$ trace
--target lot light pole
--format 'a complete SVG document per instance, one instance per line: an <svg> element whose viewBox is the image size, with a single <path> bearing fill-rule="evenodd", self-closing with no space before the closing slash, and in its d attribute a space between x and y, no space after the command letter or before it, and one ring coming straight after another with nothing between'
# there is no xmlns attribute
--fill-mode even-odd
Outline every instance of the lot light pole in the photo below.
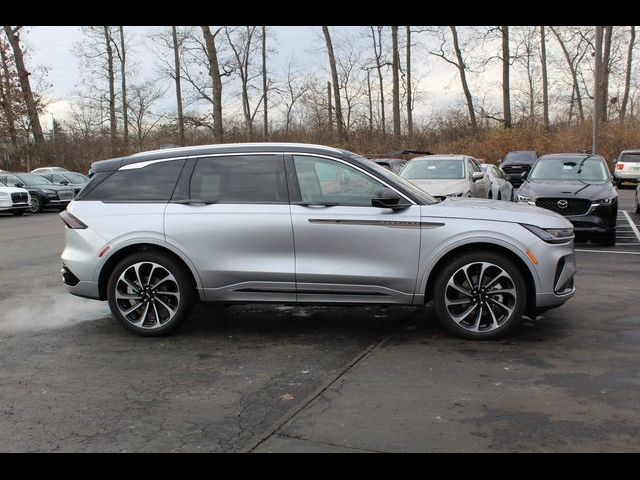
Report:
<svg viewBox="0 0 640 480"><path fill-rule="evenodd" d="M600 100L601 94L602 62L603 26L596 26L595 49L594 89L593 102L594 100L592 150L591 154L597 154L600 123L601 115L601 104Z"/></svg>

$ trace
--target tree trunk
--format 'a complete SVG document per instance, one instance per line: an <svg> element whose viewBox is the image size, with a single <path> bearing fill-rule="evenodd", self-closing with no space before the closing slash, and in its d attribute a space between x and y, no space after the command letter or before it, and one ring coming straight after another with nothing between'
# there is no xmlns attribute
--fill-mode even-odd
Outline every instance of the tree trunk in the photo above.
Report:
<svg viewBox="0 0 640 480"><path fill-rule="evenodd" d="M268 91L267 78L266 55L266 27L262 25L262 66L263 88L263 101L264 117L263 121L264 125L264 137L265 141L268 140L269 135L268 124L268 106L267 95Z"/></svg>
<svg viewBox="0 0 640 480"><path fill-rule="evenodd" d="M217 143L222 143L224 139L224 135L222 119L222 85L214 36L211 31L209 26L201 26L205 42L207 55L209 63L209 72L213 85L213 99L214 141Z"/></svg>
<svg viewBox="0 0 640 480"><path fill-rule="evenodd" d="M0 43L0 58L2 66L3 78L3 83L0 87L2 94L0 98L7 122L7 127L12 147L15 150L18 146L17 134L15 126L15 119L13 109L13 96L11 80L11 73L9 67L9 61L5 49L5 45Z"/></svg>
<svg viewBox="0 0 640 480"><path fill-rule="evenodd" d="M115 78L114 71L113 52L111 43L112 39L108 26L103 26L107 56L108 84L109 82L109 104L110 126L110 138L111 154L116 155L117 148L116 144L117 128L117 124L115 106L115 84L114 86Z"/></svg>
<svg viewBox="0 0 640 480"><path fill-rule="evenodd" d="M584 114L581 95L579 85L576 66L574 64L572 60L568 50L558 33L554 28L550 26L551 31L553 32L557 40L560 45L570 70L572 76L573 86L573 90L575 94L575 99L577 103L579 116L581 122L584 122Z"/></svg>
<svg viewBox="0 0 640 480"><path fill-rule="evenodd" d="M369 133L371 134L373 131L373 102L372 97L371 82L370 78L371 70L367 68L367 96L368 100L369 118L368 117L369 123Z"/></svg>
<svg viewBox="0 0 640 480"><path fill-rule="evenodd" d="M328 111L328 123L329 131L332 135L333 129L333 119L332 114L333 116L332 99L332 89L331 82L328 81L327 83Z"/></svg>
<svg viewBox="0 0 640 480"><path fill-rule="evenodd" d="M544 127L547 132L549 129L549 113L548 90L547 64L546 47L546 38L545 27L541 25L540 30L541 61L542 74L543 106L543 117Z"/></svg>
<svg viewBox="0 0 640 480"><path fill-rule="evenodd" d="M612 34L613 26L606 26L604 32L603 58L602 65L602 77L601 100L602 123L608 121L608 92L610 72L611 48Z"/></svg>
<svg viewBox="0 0 640 480"><path fill-rule="evenodd" d="M121 78L122 98L123 120L123 142L125 153L127 152L129 142L128 121L127 87L126 80L126 54L123 29L123 26L119 26L121 53Z"/></svg>
<svg viewBox="0 0 640 480"><path fill-rule="evenodd" d="M407 78L406 82L407 86L407 98L406 102L407 114L407 133L410 138L413 132L412 106L412 94L411 71L411 27L406 25L406 72Z"/></svg>
<svg viewBox="0 0 640 480"><path fill-rule="evenodd" d="M631 26L631 35L629 43L627 56L626 69L625 83L623 97L621 104L620 113L620 120L624 121L626 114L627 102L628 104L631 77L632 67L632 61L633 49L635 41L635 26Z"/></svg>
<svg viewBox="0 0 640 480"><path fill-rule="evenodd" d="M471 95L466 77L466 68L459 45L457 30L455 26L450 26L457 62L460 78L468 109L472 129L477 139L479 136L477 122L474 109L473 100Z"/></svg>
<svg viewBox="0 0 640 480"><path fill-rule="evenodd" d="M510 62L509 39L509 26L501 26L502 38L502 75L503 105L504 127L507 128L512 128L512 122L510 100L510 80L509 76L510 72Z"/></svg>
<svg viewBox="0 0 640 480"><path fill-rule="evenodd" d="M175 77L177 107L178 123L179 146L185 146L185 139L184 120L182 99L181 86L181 73L179 47L176 26L172 26L173 47L174 53Z"/></svg>
<svg viewBox="0 0 640 480"><path fill-rule="evenodd" d="M378 44L376 41L376 33L372 25L371 28L374 50L376 61L376 67L378 72L378 76L380 93L380 118L383 136L386 135L386 121L385 110L384 87L384 82L382 72L382 54L381 27L379 27L378 34Z"/></svg>
<svg viewBox="0 0 640 480"><path fill-rule="evenodd" d="M391 26L392 38L392 77L393 81L392 85L393 119L394 139L397 145L399 143L401 131L400 122L400 108L399 85L399 60L398 37L398 26Z"/></svg>
<svg viewBox="0 0 640 480"><path fill-rule="evenodd" d="M333 47L328 26L322 26L323 32L324 33L331 71L334 94L334 98L336 117L338 136L339 143L345 139L345 134L342 114L341 103L337 71Z"/></svg>
<svg viewBox="0 0 640 480"><path fill-rule="evenodd" d="M39 145L44 143L44 137L41 126L36 101L32 92L29 77L29 73L25 66L23 53L19 41L18 28L12 30L11 26L3 26L14 54L14 58L23 96L29 117L31 128L36 144Z"/></svg>

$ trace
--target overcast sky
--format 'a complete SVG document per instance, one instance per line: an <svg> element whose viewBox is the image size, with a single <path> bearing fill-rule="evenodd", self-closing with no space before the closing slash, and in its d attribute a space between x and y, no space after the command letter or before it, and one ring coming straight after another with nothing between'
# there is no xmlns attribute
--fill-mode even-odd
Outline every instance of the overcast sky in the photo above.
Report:
<svg viewBox="0 0 640 480"><path fill-rule="evenodd" d="M57 117L62 116L67 112L80 83L79 60L72 52L72 45L82 39L81 27L67 26L34 26L21 36L30 51L30 61L32 65L48 68L47 82L52 85L48 92L48 97L54 101L49 108L49 114L42 119L46 129L51 127L51 114ZM423 77L420 84L421 101L415 114L429 113L450 104L463 102L456 69L441 60L427 54L426 49L416 47L413 54L412 64L415 78ZM284 71L288 59L293 56L302 66L311 71L326 75L326 55L320 52L323 45L320 27L298 26L271 27L273 42L277 52L270 60L269 69L275 71ZM125 27L126 31L133 34L139 44L134 56L140 65L139 79L157 75L157 60L153 53L145 46L145 35L152 27ZM331 27L335 38L348 31L365 33L362 27ZM482 80L479 76L475 81L483 81L486 86L498 78L491 69ZM173 98L169 92L164 101L170 109ZM364 38L360 40L368 45L369 39Z"/></svg>

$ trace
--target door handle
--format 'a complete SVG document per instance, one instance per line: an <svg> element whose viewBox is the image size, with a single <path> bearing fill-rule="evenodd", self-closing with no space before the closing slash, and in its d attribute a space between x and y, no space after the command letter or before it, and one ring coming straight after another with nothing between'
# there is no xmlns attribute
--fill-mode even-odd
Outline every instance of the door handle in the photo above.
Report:
<svg viewBox="0 0 640 480"><path fill-rule="evenodd" d="M202 206L214 204L217 202L206 201L195 199L184 199L186 200L182 200L171 202L174 203L184 205Z"/></svg>
<svg viewBox="0 0 640 480"><path fill-rule="evenodd" d="M296 205L308 207L326 207L336 206L340 205L336 202L295 202L294 205Z"/></svg>

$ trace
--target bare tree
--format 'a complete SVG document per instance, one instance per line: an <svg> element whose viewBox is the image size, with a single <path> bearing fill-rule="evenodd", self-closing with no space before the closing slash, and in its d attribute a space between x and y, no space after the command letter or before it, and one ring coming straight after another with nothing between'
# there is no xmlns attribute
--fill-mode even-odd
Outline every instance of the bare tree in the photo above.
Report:
<svg viewBox="0 0 640 480"><path fill-rule="evenodd" d="M549 131L549 112L548 89L547 64L546 43L546 37L545 26L540 26L540 52L541 58L542 80L543 108L543 118L545 130Z"/></svg>
<svg viewBox="0 0 640 480"><path fill-rule="evenodd" d="M117 127L115 97L115 81L114 64L112 44L113 40L109 26L103 26L104 36L104 40L106 48L107 56L108 81L109 91L109 100L110 128L111 154L115 156L117 148L116 145Z"/></svg>
<svg viewBox="0 0 640 480"><path fill-rule="evenodd" d="M211 98L213 106L213 125L214 141L218 143L223 143L224 139L224 135L222 115L222 83L220 70L218 60L217 48L215 42L216 36L223 30L221 28L212 33L209 26L201 26L202 31L205 41L209 72L213 85L213 94Z"/></svg>
<svg viewBox="0 0 640 480"><path fill-rule="evenodd" d="M429 53L438 57L450 64L455 66L458 70L463 91L465 97L470 121L473 132L477 138L479 135L478 127L473 103L473 99L470 91L466 75L467 67L464 61L460 45L458 32L456 26L449 26L455 56L455 60L450 58L444 50L447 41L441 29L439 32L441 36L440 41L440 46L438 50L433 50Z"/></svg>
<svg viewBox="0 0 640 480"><path fill-rule="evenodd" d="M345 140L345 129L341 104L339 87L339 83L333 46L328 26L322 26L322 28L325 40L330 67L334 92L334 99L338 137L338 141L341 142Z"/></svg>
<svg viewBox="0 0 640 480"><path fill-rule="evenodd" d="M308 80L301 78L301 73L295 66L293 57L291 58L287 64L286 78L284 81L284 89L280 90L284 107L283 111L285 119L285 136L288 137L290 130L292 115L295 106L302 97L309 91L310 85Z"/></svg>
<svg viewBox="0 0 640 480"><path fill-rule="evenodd" d="M153 129L165 116L157 114L152 111L153 106L164 94L166 90L161 89L158 85L156 81L150 80L137 85L131 85L131 97L128 106L131 119L131 125L136 137L136 146L138 151L142 150L145 139Z"/></svg>
<svg viewBox="0 0 640 480"><path fill-rule="evenodd" d="M31 128L36 144L40 144L44 143L44 137L40 122L37 102L31 88L29 77L29 72L26 67L24 60L24 55L20 43L19 32L22 27L18 26L14 27L8 26L3 27L10 45L13 51L15 64L20 82L21 90L28 114Z"/></svg>
<svg viewBox="0 0 640 480"><path fill-rule="evenodd" d="M267 73L266 60L267 56L266 43L266 26L262 26L262 69L263 91L263 107L264 111L263 120L264 139L267 140L269 136L268 119L268 84Z"/></svg>
<svg viewBox="0 0 640 480"><path fill-rule="evenodd" d="M510 80L509 76L510 72L510 61L509 36L509 26L502 26L500 27L502 39L502 81L504 128L512 128L511 108L510 91Z"/></svg>
<svg viewBox="0 0 640 480"><path fill-rule="evenodd" d="M381 124L383 136L386 134L385 100L384 93L383 67L388 66L389 62L384 59L383 55L382 38L383 26L377 26L375 30L373 26L370 26L372 41L373 39L374 57L375 63L378 74L380 102Z"/></svg>
<svg viewBox="0 0 640 480"><path fill-rule="evenodd" d="M633 57L633 50L635 42L636 31L635 30L635 26L630 26L630 39L628 45L625 76L624 91L620 109L620 120L624 121L626 114L629 97L629 92L631 80L632 65Z"/></svg>
<svg viewBox="0 0 640 480"><path fill-rule="evenodd" d="M584 113L581 92L578 80L578 64L586 53L586 49L581 51L581 45L582 41L580 41L573 56L570 53L565 40L560 35L557 29L552 26L548 26L556 38L561 48L571 75L573 87L572 94L571 108L572 110L574 98L577 103L580 121L584 123ZM571 119L571 113L568 118Z"/></svg>
<svg viewBox="0 0 640 480"><path fill-rule="evenodd" d="M392 96L393 118L394 137L396 142L399 142L400 132L401 134L400 123L400 106L399 83L399 62L398 35L398 26L391 26L392 42Z"/></svg>
<svg viewBox="0 0 640 480"><path fill-rule="evenodd" d="M129 142L128 107L127 101L126 58L126 52L124 31L123 26L118 26L119 34L119 44L113 40L113 44L120 63L121 96L122 105L123 127L123 146L126 152Z"/></svg>
<svg viewBox="0 0 640 480"><path fill-rule="evenodd" d="M411 27L406 25L406 66L405 64L407 92L406 99L407 123L407 133L410 138L413 134L413 123L412 112L413 108L412 97L411 65Z"/></svg>
<svg viewBox="0 0 640 480"><path fill-rule="evenodd" d="M15 122L17 98L19 91L17 75L15 74L9 59L8 45L0 38L0 60L2 71L2 81L0 85L0 104L5 115L7 127L7 132L10 138L11 144L14 149L18 149L18 140Z"/></svg>
<svg viewBox="0 0 640 480"><path fill-rule="evenodd" d="M178 128L179 146L185 146L185 138L184 119L182 99L181 82L180 51L180 45L178 38L177 30L176 26L172 26L172 44L174 55L174 73L175 71L174 79L175 83L176 99L178 123Z"/></svg>

